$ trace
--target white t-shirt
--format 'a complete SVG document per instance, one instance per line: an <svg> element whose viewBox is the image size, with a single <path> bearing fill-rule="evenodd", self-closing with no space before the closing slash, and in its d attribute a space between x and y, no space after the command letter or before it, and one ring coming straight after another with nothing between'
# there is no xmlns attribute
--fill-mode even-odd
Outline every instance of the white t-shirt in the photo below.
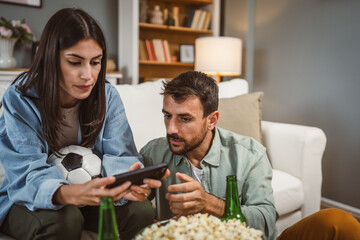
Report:
<svg viewBox="0 0 360 240"><path fill-rule="evenodd" d="M191 166L192 172L194 176L194 179L200 182L201 183L203 177L204 171L204 170L198 168L193 166L192 164Z"/></svg>

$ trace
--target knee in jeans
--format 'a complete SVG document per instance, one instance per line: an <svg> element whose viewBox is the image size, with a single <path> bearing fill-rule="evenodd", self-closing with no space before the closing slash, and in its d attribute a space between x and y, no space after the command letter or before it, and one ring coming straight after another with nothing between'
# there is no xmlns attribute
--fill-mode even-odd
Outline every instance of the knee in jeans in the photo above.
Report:
<svg viewBox="0 0 360 240"><path fill-rule="evenodd" d="M144 222L148 223L152 223L154 222L155 214L154 208L152 207L150 203L147 202L147 200L143 202L141 202L137 203L142 205L142 206L140 211L133 211L132 214L133 217L139 219L140 221L140 219Z"/></svg>
<svg viewBox="0 0 360 240"><path fill-rule="evenodd" d="M83 224L84 220L80 210L77 207L73 206L65 206L65 207L59 210L59 214L57 214L57 218L55 219L56 223L52 227L54 231L59 233L60 234L66 232L70 233L74 233L76 235L81 234L83 228Z"/></svg>
<svg viewBox="0 0 360 240"><path fill-rule="evenodd" d="M143 227L151 224L154 222L155 212L154 208L152 207L150 201L146 200L142 202L129 202L127 206L126 206L128 210L127 215L128 224L129 223L136 224L138 228L139 227Z"/></svg>

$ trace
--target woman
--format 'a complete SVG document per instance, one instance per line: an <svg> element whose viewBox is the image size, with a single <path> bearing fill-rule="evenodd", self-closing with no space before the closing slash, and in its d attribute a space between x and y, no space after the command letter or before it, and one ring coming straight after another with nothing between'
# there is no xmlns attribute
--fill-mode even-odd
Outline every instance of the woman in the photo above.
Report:
<svg viewBox="0 0 360 240"><path fill-rule="evenodd" d="M142 186L135 186L128 182L108 190L105 185L114 183L114 177L98 178L85 183L72 185L64 179L57 167L47 164L46 160L51 153L57 153L61 148L73 144L93 148L103 155L103 174L107 176L141 167L140 158L135 146L122 102L115 88L105 81L106 62L107 56L105 41L102 31L94 19L82 10L66 8L59 11L53 15L45 26L35 58L28 72L19 76L7 90L3 98L3 113L0 119L0 159L6 171L6 177L0 189L0 231L19 239L80 239L82 228L88 229L96 232L98 225L98 206L102 196L111 196L115 201L119 231L122 239L129 239L142 228L153 222L154 212L147 198L151 188L160 186L162 182L147 178Z"/></svg>

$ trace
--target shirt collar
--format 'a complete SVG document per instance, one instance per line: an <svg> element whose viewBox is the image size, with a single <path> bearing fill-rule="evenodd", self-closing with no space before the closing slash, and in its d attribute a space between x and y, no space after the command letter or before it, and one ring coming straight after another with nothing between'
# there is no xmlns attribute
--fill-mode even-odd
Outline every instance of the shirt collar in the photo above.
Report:
<svg viewBox="0 0 360 240"><path fill-rule="evenodd" d="M220 164L220 155L221 153L220 148L221 144L217 126L216 128L215 126L214 133L214 137L209 151L206 155L203 160L200 164L202 164L202 162L205 162L211 165L215 166L219 166Z"/></svg>
<svg viewBox="0 0 360 240"><path fill-rule="evenodd" d="M32 86L31 84L27 90L26 89L25 95L30 97L39 98L36 86L36 84L32 84ZM27 79L23 79L26 78L27 78L29 73L27 73L23 75L22 74L21 79L19 79L15 84L17 91L18 89L21 85L25 84L25 83Z"/></svg>
<svg viewBox="0 0 360 240"><path fill-rule="evenodd" d="M175 163L177 167L181 162L183 159L186 159L186 157L182 155L176 155L175 153Z"/></svg>
<svg viewBox="0 0 360 240"><path fill-rule="evenodd" d="M26 95L31 97L38 98L39 98L37 90L35 85L33 83L26 91Z"/></svg>

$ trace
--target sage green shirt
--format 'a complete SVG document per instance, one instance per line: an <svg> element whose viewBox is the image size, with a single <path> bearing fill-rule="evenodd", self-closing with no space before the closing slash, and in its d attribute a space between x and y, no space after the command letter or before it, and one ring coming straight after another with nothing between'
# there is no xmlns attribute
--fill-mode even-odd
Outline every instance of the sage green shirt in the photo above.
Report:
<svg viewBox="0 0 360 240"><path fill-rule="evenodd" d="M216 127L215 134L210 150L200 164L204 172L201 184L206 192L224 200L226 195L226 175L236 175L241 209L247 221L247 225L260 230L264 232L264 239L275 239L277 230L275 224L277 216L276 210L274 205L273 192L271 185L272 173L272 169L267 156L265 147L250 137L242 136L226 130ZM167 179L162 180L162 186L155 192L157 218L161 220L167 219L174 216L170 210L168 201L165 197L169 185L180 183L182 182L176 178L175 173L180 172L192 176L192 172L188 161L185 156L174 154L170 149L166 138L159 138L151 141L141 149L140 153L143 157L145 166L165 162L169 165L170 175Z"/></svg>

